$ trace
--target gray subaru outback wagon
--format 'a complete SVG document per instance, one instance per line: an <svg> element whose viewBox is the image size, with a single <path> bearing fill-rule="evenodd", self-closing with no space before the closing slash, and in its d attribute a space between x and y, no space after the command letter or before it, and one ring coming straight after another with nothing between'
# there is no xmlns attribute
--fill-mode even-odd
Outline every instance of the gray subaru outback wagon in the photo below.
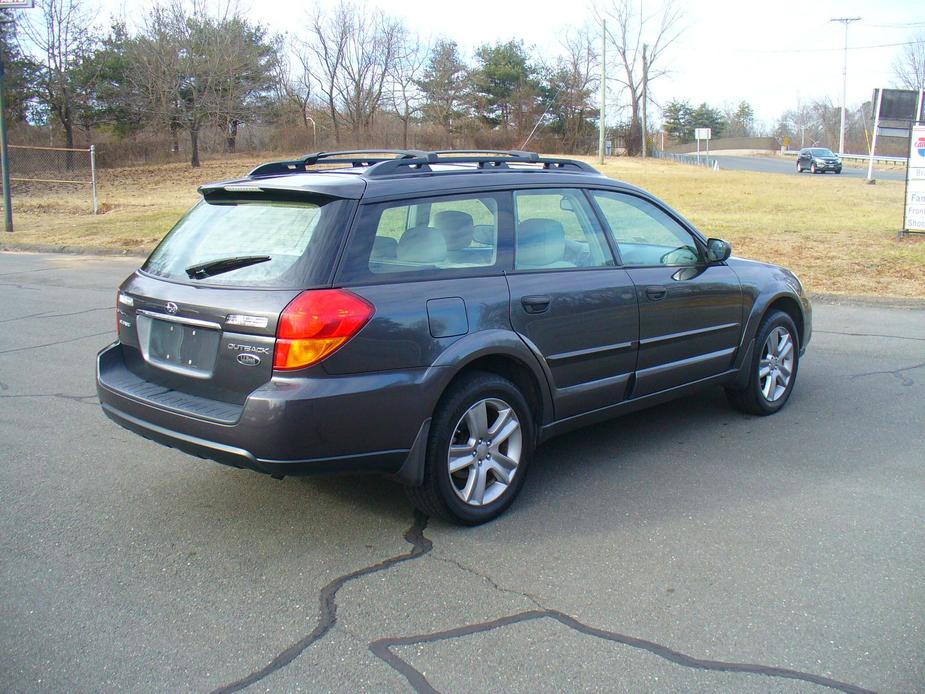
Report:
<svg viewBox="0 0 925 694"><path fill-rule="evenodd" d="M772 415L788 402L811 331L811 306L796 275L780 267L730 257L729 243L706 237L667 205L636 187L606 178L586 163L523 152L369 151L321 153L260 166L242 179L202 186L202 198L117 291L117 340L98 354L97 381L102 410L115 422L147 438L200 457L277 476L362 471L389 475L406 484L413 502L424 511L464 525L485 522L504 512L521 488L536 445L562 432L647 407L707 386L723 386L734 406L756 415Z"/></svg>

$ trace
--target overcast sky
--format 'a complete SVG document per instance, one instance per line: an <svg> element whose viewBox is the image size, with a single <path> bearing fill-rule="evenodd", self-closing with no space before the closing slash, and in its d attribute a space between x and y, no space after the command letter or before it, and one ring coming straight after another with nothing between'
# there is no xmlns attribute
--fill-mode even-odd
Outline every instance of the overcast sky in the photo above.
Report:
<svg viewBox="0 0 925 694"><path fill-rule="evenodd" d="M675 98L718 105L746 100L754 106L758 120L770 121L802 99L807 101L828 96L838 105L841 101L844 26L830 21L834 17L862 17L849 28L848 73L848 104L858 104L869 98L873 87L893 85L892 62L902 47L885 45L908 41L913 34L925 35L925 0L780 0L757 2L746 0L690 0L682 2L685 30L662 64L674 71L652 85L653 99L660 103ZM367 0L367 4L404 19L412 31L426 37L446 37L456 40L468 56L480 43L521 39L544 55L556 55L564 29L594 21L589 0ZM302 0L240 0L250 17L271 26L272 30L296 35L310 7L333 5L336 0L309 2ZM147 3L128 0L101 0L101 19L113 12L123 12L130 18L142 12ZM655 0L643 2L646 12L655 11L661 4Z"/></svg>

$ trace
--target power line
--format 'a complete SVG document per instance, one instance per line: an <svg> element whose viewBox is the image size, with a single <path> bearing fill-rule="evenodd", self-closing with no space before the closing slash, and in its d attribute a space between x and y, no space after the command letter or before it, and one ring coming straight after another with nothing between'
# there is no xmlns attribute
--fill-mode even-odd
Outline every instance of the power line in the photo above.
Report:
<svg viewBox="0 0 925 694"><path fill-rule="evenodd" d="M922 43L922 41L907 41L903 42L860 46L853 46L834 48L791 49L746 50L740 51L744 53L773 53L777 54L829 52L849 50L861 50L903 46L914 45Z"/></svg>

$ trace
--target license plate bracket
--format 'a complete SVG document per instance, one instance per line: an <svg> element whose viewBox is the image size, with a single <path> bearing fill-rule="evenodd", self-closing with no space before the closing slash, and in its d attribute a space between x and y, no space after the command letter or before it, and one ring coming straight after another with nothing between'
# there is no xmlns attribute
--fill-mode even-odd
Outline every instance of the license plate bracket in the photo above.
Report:
<svg viewBox="0 0 925 694"><path fill-rule="evenodd" d="M138 316L139 340L142 346L145 359L152 364L168 370L200 378L207 378L212 375L219 346L221 333L217 330L171 321L161 320L145 316Z"/></svg>

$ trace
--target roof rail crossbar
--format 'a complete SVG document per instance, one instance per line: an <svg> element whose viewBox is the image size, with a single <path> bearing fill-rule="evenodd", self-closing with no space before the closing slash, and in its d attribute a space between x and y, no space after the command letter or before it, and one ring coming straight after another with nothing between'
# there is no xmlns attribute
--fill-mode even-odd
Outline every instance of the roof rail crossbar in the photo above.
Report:
<svg viewBox="0 0 925 694"><path fill-rule="evenodd" d="M355 167L368 166L397 158L409 158L426 156L425 152L409 150L366 149L362 150L324 151L307 154L295 160L284 160L268 162L260 165L248 173L249 177L260 177L306 171L311 167L320 163L341 163ZM377 155L392 155L390 156L375 156Z"/></svg>
<svg viewBox="0 0 925 694"><path fill-rule="evenodd" d="M432 162L437 162L441 160L441 156L448 155L454 158L467 155L473 155L492 158L497 157L501 157L525 159L536 161L539 157L537 153L517 150L489 150L476 149L472 150L439 150L427 152L427 159Z"/></svg>
<svg viewBox="0 0 925 694"><path fill-rule="evenodd" d="M414 173L433 173L432 164L475 164L477 169L485 170L512 169L516 164L540 165L543 170L561 170L566 169L591 173L599 173L594 167L582 161L558 158L545 158L531 152L507 151L473 153L457 150L427 152L423 157L394 158L377 163L364 172L364 176L369 178L395 175L403 172Z"/></svg>

